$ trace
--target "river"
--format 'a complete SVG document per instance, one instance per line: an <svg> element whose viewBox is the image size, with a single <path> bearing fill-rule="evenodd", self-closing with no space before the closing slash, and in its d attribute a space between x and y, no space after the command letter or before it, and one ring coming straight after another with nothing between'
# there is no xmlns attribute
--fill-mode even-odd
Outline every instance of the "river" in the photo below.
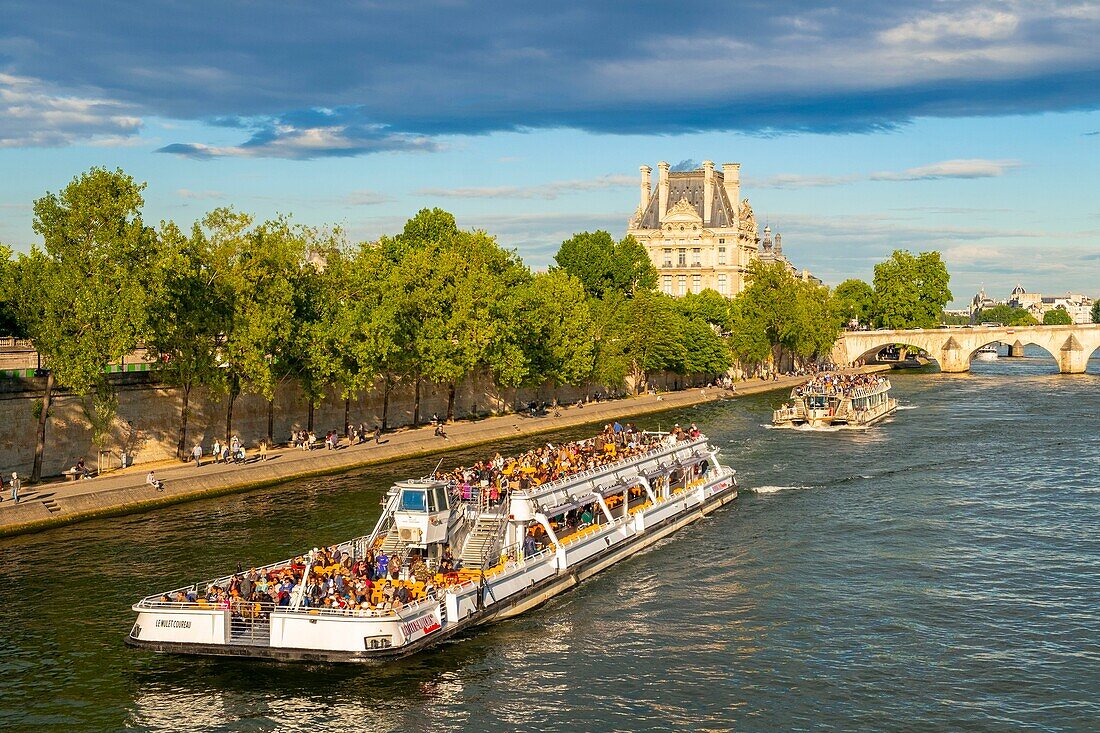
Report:
<svg viewBox="0 0 1100 733"><path fill-rule="evenodd" d="M434 460L418 460L0 541L0 729L8 731L220 730L247 731L395 730L913 730L917 731L1096 730L1100 716L1100 361L1093 359L1085 376L1060 376L1049 356L975 364L970 374L894 373L895 393L904 407L894 419L875 428L812 434L763 427L782 394L752 396L638 420L646 428L695 421L738 471L744 490L736 503L521 618L500 623L388 668L291 666L156 655L123 647L135 598L255 562L275 560L369 530L390 480L428 472ZM512 449L592 432L575 430L507 445ZM455 452L446 463L461 463L481 454Z"/></svg>

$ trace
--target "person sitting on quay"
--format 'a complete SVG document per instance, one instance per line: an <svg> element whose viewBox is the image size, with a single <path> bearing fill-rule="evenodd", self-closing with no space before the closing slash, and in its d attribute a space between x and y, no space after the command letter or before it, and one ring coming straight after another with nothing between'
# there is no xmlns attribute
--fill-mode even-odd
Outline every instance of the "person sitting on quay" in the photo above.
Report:
<svg viewBox="0 0 1100 733"><path fill-rule="evenodd" d="M154 471L150 470L147 475L146 480L146 484L155 488L158 492L164 490L164 483L156 477Z"/></svg>

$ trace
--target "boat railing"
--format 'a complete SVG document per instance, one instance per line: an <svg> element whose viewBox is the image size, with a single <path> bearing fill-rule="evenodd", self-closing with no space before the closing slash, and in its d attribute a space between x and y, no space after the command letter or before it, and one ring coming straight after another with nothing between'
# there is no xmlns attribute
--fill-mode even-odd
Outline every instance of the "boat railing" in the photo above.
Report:
<svg viewBox="0 0 1100 733"><path fill-rule="evenodd" d="M540 485L526 492L528 498L556 489L563 487L582 479L606 473L611 473L631 463L639 462L644 459L665 451L678 450L706 443L707 439L704 435L697 438L672 444L660 443L641 453L635 454L622 459L578 472Z"/></svg>

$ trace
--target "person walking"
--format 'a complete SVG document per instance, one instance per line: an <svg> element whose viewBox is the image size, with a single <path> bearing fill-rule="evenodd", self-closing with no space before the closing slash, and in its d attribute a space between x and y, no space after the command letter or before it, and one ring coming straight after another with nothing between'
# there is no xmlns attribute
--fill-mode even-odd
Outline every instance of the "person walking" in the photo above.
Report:
<svg viewBox="0 0 1100 733"><path fill-rule="evenodd" d="M195 462L197 468L201 467L201 461L203 453L202 449L201 444L196 444L193 449L192 453L192 457Z"/></svg>
<svg viewBox="0 0 1100 733"><path fill-rule="evenodd" d="M11 498L15 503L19 503L19 492L21 488L21 481L17 472L13 472L10 486L11 488Z"/></svg>
<svg viewBox="0 0 1100 733"><path fill-rule="evenodd" d="M268 444L266 439L262 439L259 444L259 459L262 461L266 461L268 452Z"/></svg>

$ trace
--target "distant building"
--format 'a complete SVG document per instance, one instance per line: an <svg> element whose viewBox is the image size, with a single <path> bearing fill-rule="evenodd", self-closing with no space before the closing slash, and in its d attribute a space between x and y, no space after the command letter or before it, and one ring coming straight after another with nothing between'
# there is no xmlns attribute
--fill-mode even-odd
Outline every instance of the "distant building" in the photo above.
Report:
<svg viewBox="0 0 1100 733"><path fill-rule="evenodd" d="M782 235L777 232L773 242L770 225L766 225L764 229L764 236L760 243L758 258L767 265L781 261L795 277L805 282L809 282L819 285L823 284L822 280L814 276L806 269L799 270L782 252Z"/></svg>
<svg viewBox="0 0 1100 733"><path fill-rule="evenodd" d="M756 219L748 199L740 200L740 163L725 163L719 172L711 161L707 161L697 170L672 172L667 161L658 163L658 178L656 190L651 187L652 168L641 165L640 201L637 209L629 221L627 233L634 236L646 249L658 273L658 286L661 291L674 296L681 296L710 288L725 296L733 296L744 290L747 265L761 255Z"/></svg>
<svg viewBox="0 0 1100 733"><path fill-rule="evenodd" d="M987 296L983 287L972 300L969 310L972 319L977 317L977 312L999 305L1004 305L1025 310L1040 322L1048 311L1059 309L1065 310L1070 316L1074 323L1083 324L1091 323L1091 310L1094 300L1081 293L1070 293L1060 296L1045 296L1040 293L1028 293L1019 283L1005 300L995 300Z"/></svg>

